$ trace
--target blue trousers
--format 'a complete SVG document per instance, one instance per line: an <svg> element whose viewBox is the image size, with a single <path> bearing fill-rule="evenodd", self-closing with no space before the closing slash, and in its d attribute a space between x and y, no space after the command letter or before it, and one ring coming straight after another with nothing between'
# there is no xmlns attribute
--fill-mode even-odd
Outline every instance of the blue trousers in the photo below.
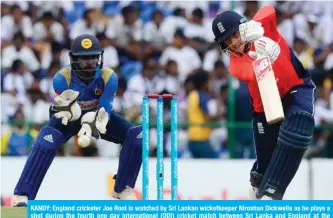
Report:
<svg viewBox="0 0 333 218"><path fill-rule="evenodd" d="M256 154L256 160L251 171L255 171L263 175L264 174L269 163L273 153L276 147L280 129L280 126L282 122L270 125L267 124L264 112L260 113L253 113L253 129L254 139ZM288 115L298 111L304 111L314 115L314 104L316 96L316 88L311 79L306 79L304 84L298 86L291 89L287 95L283 97L282 102L286 119L288 118Z"/></svg>

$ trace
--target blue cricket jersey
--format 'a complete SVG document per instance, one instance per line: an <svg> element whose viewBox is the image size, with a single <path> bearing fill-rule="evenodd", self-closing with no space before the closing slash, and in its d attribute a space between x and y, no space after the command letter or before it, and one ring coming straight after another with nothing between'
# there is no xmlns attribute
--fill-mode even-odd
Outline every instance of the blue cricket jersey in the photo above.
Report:
<svg viewBox="0 0 333 218"><path fill-rule="evenodd" d="M53 79L53 86L55 91L58 95L67 89L71 89L79 92L80 93L77 101L80 106L82 110L82 114L91 111L95 111L102 107L108 112L109 116L112 110L112 105L114 97L118 87L118 79L116 73L112 69L104 67L101 69L96 70L96 74L92 81L87 84L81 81L77 75L72 70L70 65L68 65L58 71L55 75Z"/></svg>

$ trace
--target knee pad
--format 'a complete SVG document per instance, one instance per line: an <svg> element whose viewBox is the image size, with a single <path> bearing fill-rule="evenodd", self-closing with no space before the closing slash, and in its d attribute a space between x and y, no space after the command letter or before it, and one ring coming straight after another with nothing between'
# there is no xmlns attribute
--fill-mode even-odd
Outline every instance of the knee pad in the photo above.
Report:
<svg viewBox="0 0 333 218"><path fill-rule="evenodd" d="M277 146L268 167L266 171L258 192L256 197L261 198L264 194L276 199L282 199L287 188L294 177L298 169L305 152L312 139L312 135L314 127L314 120L311 114L304 112L297 112L288 116L281 126Z"/></svg>
<svg viewBox="0 0 333 218"><path fill-rule="evenodd" d="M281 142L281 145L292 147L295 149L300 150L306 150L312 139L312 136L314 128L314 119L312 115L306 112L297 112L288 116L287 118L282 124L280 128L280 132L278 140L279 141Z"/></svg>
<svg viewBox="0 0 333 218"><path fill-rule="evenodd" d="M125 140L122 146L119 159L118 171L117 173L115 187L115 192L120 193L127 186L134 188L141 166L142 162L142 126L136 126L128 129Z"/></svg>
<svg viewBox="0 0 333 218"><path fill-rule="evenodd" d="M53 128L48 126L44 126L40 131L37 138L30 151L25 165L22 173L14 191L14 195L20 195L27 196L29 200L34 200L36 196L40 186L55 156L57 151L62 144L64 139L63 134L57 130Z"/></svg>

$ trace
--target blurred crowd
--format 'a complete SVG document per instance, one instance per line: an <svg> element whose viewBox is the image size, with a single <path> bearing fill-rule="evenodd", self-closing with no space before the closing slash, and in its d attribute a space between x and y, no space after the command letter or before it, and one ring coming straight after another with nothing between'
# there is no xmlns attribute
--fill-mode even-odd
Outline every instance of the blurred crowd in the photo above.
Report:
<svg viewBox="0 0 333 218"><path fill-rule="evenodd" d="M252 132L250 128L242 128L228 129L225 124L230 123L230 109L234 113L236 122L251 122L250 101L246 85L235 79L229 84L228 70L229 60L214 43L214 37L211 30L211 22L217 13L227 10L234 10L251 20L259 8L267 4L273 4L277 13L278 28L306 69L310 71L317 88L316 114L315 119L317 127L312 145L306 157L317 156L333 157L333 128L320 128L333 123L333 4L329 2L302 2L248 1L244 2L226 1L213 1L209 2L197 1L160 1L156 2L134 1L41 1L31 2L1 1L1 119L2 123L1 155L22 156L27 154L42 125L48 121L48 110L55 95L52 85L52 77L62 67L69 64L69 50L73 39L82 34L89 33L97 36L104 50L104 66L112 68L118 74L119 86L113 105L115 111L134 123L140 124L142 97L148 93L165 94L169 93L177 95L179 100L179 157L210 158L229 158L232 148L227 144L233 131L232 155L239 158L250 158L254 157ZM93 141L90 147L80 148L77 144L77 138L74 137L64 145L58 154L68 156L117 156L120 148L102 140ZM168 124L165 128L165 155L169 154L170 143ZM152 156L156 146L156 132L153 126L151 133ZM165 101L165 121L170 117L170 105ZM151 101L151 121L155 119L155 103ZM204 93L206 102L196 102L197 96ZM228 101L235 101L235 107L228 108Z"/></svg>

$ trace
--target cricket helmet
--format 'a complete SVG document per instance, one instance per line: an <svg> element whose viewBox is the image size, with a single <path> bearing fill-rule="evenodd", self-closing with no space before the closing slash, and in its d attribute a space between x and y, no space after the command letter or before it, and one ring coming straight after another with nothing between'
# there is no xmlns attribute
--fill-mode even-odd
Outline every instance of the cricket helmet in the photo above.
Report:
<svg viewBox="0 0 333 218"><path fill-rule="evenodd" d="M212 29L215 37L214 41L222 46L220 47L225 47L224 43L223 42L231 36L239 29L239 25L246 22L246 18L243 17L237 13L233 11L226 11L217 15L214 19L212 23Z"/></svg>
<svg viewBox="0 0 333 218"><path fill-rule="evenodd" d="M80 79L91 80L95 75L97 70L102 68L103 64L103 54L104 52L99 41L95 36L87 34L83 34L74 39L71 47L70 56L71 64L72 68Z"/></svg>

